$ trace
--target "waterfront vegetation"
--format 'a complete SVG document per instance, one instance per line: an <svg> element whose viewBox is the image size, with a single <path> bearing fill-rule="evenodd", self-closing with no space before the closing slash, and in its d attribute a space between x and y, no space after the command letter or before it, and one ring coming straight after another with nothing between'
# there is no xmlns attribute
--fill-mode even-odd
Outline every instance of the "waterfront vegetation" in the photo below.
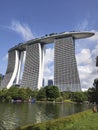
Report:
<svg viewBox="0 0 98 130"><path fill-rule="evenodd" d="M93 88L89 88L88 91L84 92L80 91L82 92L59 92L59 91L58 87L54 86L49 86L43 87L39 90L35 89L37 90L32 90L28 87L29 88L19 87L13 86L9 89L4 88L0 90L0 101L3 102L11 102L13 100L17 100L23 102L27 102L31 99L35 99L37 101L46 101L63 102L68 102L72 103L75 102L80 103L86 101L88 101L94 103L94 102L98 103L98 80L96 80L98 79L94 80L94 86Z"/></svg>
<svg viewBox="0 0 98 130"><path fill-rule="evenodd" d="M89 96L88 97L88 93L86 92L64 92L60 93L58 87L54 86L48 86L44 87L39 90L32 90L29 88L22 88L24 87L20 88L15 86L13 86L9 89L3 88L5 89L0 90L0 101L3 102L11 102L13 100L17 100L23 102L27 102L31 99L35 99L37 101L47 101L62 102L68 102L72 103L73 102L80 102L87 101Z"/></svg>
<svg viewBox="0 0 98 130"><path fill-rule="evenodd" d="M63 117L49 121L41 123L28 125L26 126L19 127L15 130L98 130L98 113L93 113L93 111L91 110L85 110L87 111L76 113L78 114L74 114L66 117Z"/></svg>

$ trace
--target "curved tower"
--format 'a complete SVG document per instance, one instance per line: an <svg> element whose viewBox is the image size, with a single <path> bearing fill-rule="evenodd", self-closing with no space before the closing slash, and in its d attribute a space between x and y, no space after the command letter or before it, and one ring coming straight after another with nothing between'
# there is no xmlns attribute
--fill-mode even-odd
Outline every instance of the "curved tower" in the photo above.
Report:
<svg viewBox="0 0 98 130"><path fill-rule="evenodd" d="M24 69L22 80L21 86L24 87L30 87L32 89L36 89L38 88L39 90L41 86L42 88L43 73L43 66L44 60L43 62L44 58L44 46L39 43L35 43L37 44L32 44L27 46L26 51L26 59Z"/></svg>
<svg viewBox="0 0 98 130"><path fill-rule="evenodd" d="M12 50L14 51L9 51L8 65L7 68L6 74L2 82L1 81L1 85L2 89L4 87L10 88L13 84L15 81L18 69L19 57L19 52L16 50Z"/></svg>

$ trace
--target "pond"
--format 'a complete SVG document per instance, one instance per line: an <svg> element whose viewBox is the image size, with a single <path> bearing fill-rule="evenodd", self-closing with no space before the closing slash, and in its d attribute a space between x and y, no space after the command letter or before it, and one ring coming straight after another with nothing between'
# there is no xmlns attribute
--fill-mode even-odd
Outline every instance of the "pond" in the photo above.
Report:
<svg viewBox="0 0 98 130"><path fill-rule="evenodd" d="M89 105L85 104L75 104L65 103L61 104L63 103L58 104L48 103L36 103L32 104L28 103L14 103L16 104L8 103L0 103L0 130L5 130L3 129L10 130L19 126L21 126L32 123L37 123L42 122L48 120L55 119L59 117L70 115L74 113L75 113L85 110L89 108Z"/></svg>

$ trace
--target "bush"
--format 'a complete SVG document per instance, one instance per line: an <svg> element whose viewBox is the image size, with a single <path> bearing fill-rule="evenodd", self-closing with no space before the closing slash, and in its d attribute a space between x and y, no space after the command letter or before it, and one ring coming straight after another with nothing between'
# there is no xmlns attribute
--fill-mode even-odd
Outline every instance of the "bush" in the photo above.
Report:
<svg viewBox="0 0 98 130"><path fill-rule="evenodd" d="M58 97L58 99L57 97L55 101L58 102L62 102L63 100L63 98L62 97Z"/></svg>

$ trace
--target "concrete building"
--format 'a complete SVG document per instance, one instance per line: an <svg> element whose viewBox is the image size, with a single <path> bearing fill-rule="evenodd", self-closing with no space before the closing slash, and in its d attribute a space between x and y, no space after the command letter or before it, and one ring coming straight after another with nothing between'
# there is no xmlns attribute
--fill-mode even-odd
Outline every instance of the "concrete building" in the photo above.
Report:
<svg viewBox="0 0 98 130"><path fill-rule="evenodd" d="M21 44L21 43L10 49L8 53L9 53L8 64L5 76L2 82L1 83L1 88L5 87L9 88L13 85L19 85L22 87L29 87L32 89L40 89L43 85L43 73L44 65L43 67L44 61L45 49L45 45L49 43L54 43L54 85L58 86L61 92L62 91L79 91L81 90L80 83L79 75L78 73L76 60L75 55L75 40L78 39L89 37L95 34L91 32L64 32L62 33L53 33L40 38L33 39L24 43ZM23 75L22 74L21 84L20 81L20 76L21 74L24 55L24 51L26 51L26 58L24 66Z"/></svg>
<svg viewBox="0 0 98 130"><path fill-rule="evenodd" d="M80 85L80 81L78 72L77 67L75 55L75 42L74 44L75 40L71 37L67 37L67 38L56 39L55 41L54 54L54 84L57 86L59 86L60 91L80 91L81 89Z"/></svg>
<svg viewBox="0 0 98 130"><path fill-rule="evenodd" d="M48 86L53 86L53 81L54 80L50 79L48 81Z"/></svg>
<svg viewBox="0 0 98 130"><path fill-rule="evenodd" d="M96 65L98 68L98 55L96 58Z"/></svg>

